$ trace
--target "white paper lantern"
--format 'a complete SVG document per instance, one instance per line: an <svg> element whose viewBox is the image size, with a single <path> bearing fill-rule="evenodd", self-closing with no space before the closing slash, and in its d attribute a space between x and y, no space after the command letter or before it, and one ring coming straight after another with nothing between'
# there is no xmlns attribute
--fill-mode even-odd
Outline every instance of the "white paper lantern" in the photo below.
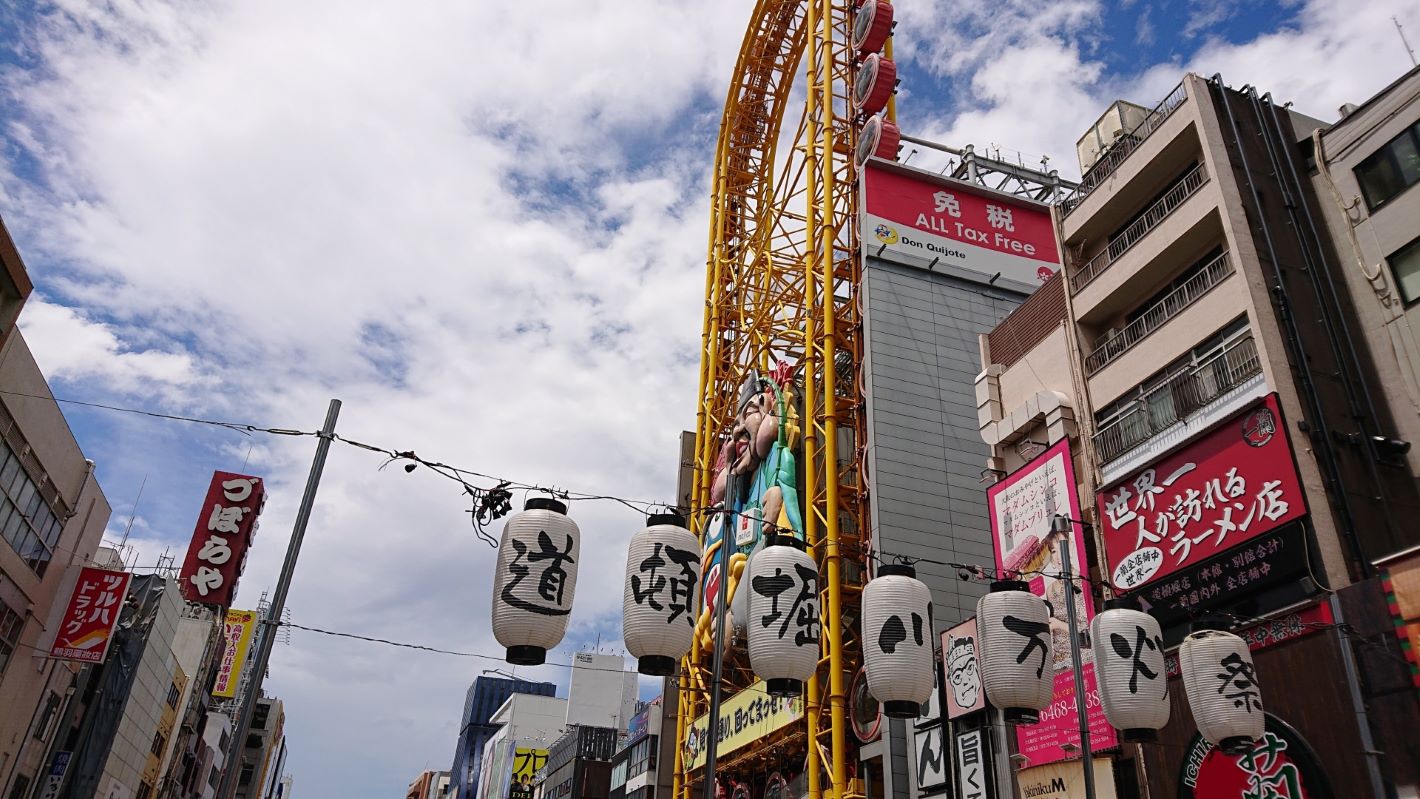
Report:
<svg viewBox="0 0 1420 799"><path fill-rule="evenodd" d="M556 646L564 636L573 604L580 552L580 533L577 524L566 515L566 505L553 499L538 497L528 500L523 511L508 518L502 534L493 585L492 624L495 637L507 649L506 662L517 665L538 665L545 662L546 651Z"/></svg>
<svg viewBox="0 0 1420 799"><path fill-rule="evenodd" d="M1259 685L1256 678L1252 656L1245 640L1235 635L1221 631L1203 630L1191 634L1184 639L1179 650L1179 661L1182 679L1191 711L1202 737L1226 753L1237 754L1247 751L1264 733L1265 720Z"/></svg>
<svg viewBox="0 0 1420 799"><path fill-rule="evenodd" d="M992 584L991 591L978 601L977 615L982 681L988 700L1002 711L1008 723L1037 723L1039 712L1049 705L1053 696L1052 639L1049 626L1050 612L1044 599L1028 591L1026 583L1018 581L1000 581Z"/></svg>
<svg viewBox="0 0 1420 799"><path fill-rule="evenodd" d="M1103 710L1109 723L1120 730L1120 736L1124 741L1141 742L1154 741L1171 716L1160 624L1152 616L1139 610L1118 608L1107 610L1097 615L1091 623L1091 645L1095 658L1097 679Z"/></svg>
<svg viewBox="0 0 1420 799"><path fill-rule="evenodd" d="M905 565L889 564L880 567L875 578L866 585L862 593L863 646L869 691L881 703L885 715L895 718L916 718L922 705L930 699L934 688L933 638L930 615L931 598L928 588L916 578L914 568Z"/></svg>
<svg viewBox="0 0 1420 799"><path fill-rule="evenodd" d="M685 526L685 520L677 514L659 514L650 516L647 527L633 535L629 545L623 606L623 633L626 649L637 659L639 673L655 676L667 676L675 671L677 661L686 655L693 641L702 552L699 541Z"/></svg>
<svg viewBox="0 0 1420 799"><path fill-rule="evenodd" d="M803 542L789 536L776 536L750 560L746 584L741 589L748 588L748 644L751 666L756 675L765 680L767 693L777 696L796 696L802 693L803 683L814 675L820 655L819 577L817 564L804 550Z"/></svg>

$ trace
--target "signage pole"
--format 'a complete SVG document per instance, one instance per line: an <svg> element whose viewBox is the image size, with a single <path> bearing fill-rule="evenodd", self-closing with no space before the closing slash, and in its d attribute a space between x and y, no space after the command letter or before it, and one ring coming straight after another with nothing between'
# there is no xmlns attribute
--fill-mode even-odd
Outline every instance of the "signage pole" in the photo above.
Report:
<svg viewBox="0 0 1420 799"><path fill-rule="evenodd" d="M234 721L234 734L231 740L232 750L227 754L221 788L216 795L221 799L229 799L235 795L239 773L256 701L259 695L301 546L313 506L341 406L341 400L331 398L323 427L318 434L318 443L277 584L265 618L261 620L262 628L255 657L249 665L251 676Z"/></svg>
<svg viewBox="0 0 1420 799"><path fill-rule="evenodd" d="M1060 538L1062 579L1066 582L1065 597L1073 674L1074 690L1076 699L1086 799L1096 799L1096 794L1087 707L1075 597L1075 589L1070 541L1073 521L1066 515L1056 515L1052 521L1053 531L1065 534Z"/></svg>
<svg viewBox="0 0 1420 799"><path fill-rule="evenodd" d="M707 742L705 768L703 778L703 799L716 799L715 785L719 734L719 715L721 703L722 663L724 653L725 624L730 562L729 552L732 546L733 516L729 509L733 498L738 497L739 477L732 473L728 475L721 531L721 546L718 560L720 573L717 592L711 692L707 718Z"/></svg>

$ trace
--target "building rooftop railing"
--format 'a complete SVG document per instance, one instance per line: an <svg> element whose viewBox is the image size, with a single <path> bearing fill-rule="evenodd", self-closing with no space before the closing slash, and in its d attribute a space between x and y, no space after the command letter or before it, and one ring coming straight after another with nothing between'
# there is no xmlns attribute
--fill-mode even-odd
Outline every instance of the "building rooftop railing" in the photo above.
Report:
<svg viewBox="0 0 1420 799"><path fill-rule="evenodd" d="M1102 462L1112 461L1187 418L1223 394L1261 372L1260 359L1252 336L1248 335L1234 341L1215 355L1163 383L1140 398L1133 409L1099 430L1093 439Z"/></svg>
<svg viewBox="0 0 1420 799"><path fill-rule="evenodd" d="M1207 182L1208 176L1204 165L1200 163L1175 184L1168 192L1151 206L1136 220L1121 232L1098 254L1070 273L1071 295L1077 293L1102 273L1114 262L1157 226Z"/></svg>
<svg viewBox="0 0 1420 799"><path fill-rule="evenodd" d="M1154 107L1140 124L1120 137L1096 162L1083 176L1079 184L1061 203L1062 215L1067 216L1091 193L1121 166L1128 157L1186 101L1188 95L1181 81L1161 102Z"/></svg>
<svg viewBox="0 0 1420 799"><path fill-rule="evenodd" d="M1085 359L1086 374L1093 374L1130 349L1141 340L1160 327L1205 294L1213 287L1233 273L1233 267L1227 253L1223 253L1206 265L1196 274L1156 303L1135 320L1113 335L1103 340Z"/></svg>

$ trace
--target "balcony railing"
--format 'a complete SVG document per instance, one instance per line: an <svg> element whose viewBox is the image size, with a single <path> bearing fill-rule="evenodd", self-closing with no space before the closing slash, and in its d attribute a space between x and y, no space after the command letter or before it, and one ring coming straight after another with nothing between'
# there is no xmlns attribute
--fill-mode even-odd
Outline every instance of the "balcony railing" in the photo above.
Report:
<svg viewBox="0 0 1420 799"><path fill-rule="evenodd" d="M1136 243L1142 239L1207 182L1208 178L1204 165L1200 163L1175 184L1168 192L1151 206L1137 219L1121 232L1097 255L1070 274L1071 295L1077 293L1102 273Z"/></svg>
<svg viewBox="0 0 1420 799"><path fill-rule="evenodd" d="M1091 193L1097 188L1156 130L1187 100L1185 86L1181 82L1132 130L1124 134L1107 150L1099 158L1083 176L1080 183L1064 200L1061 205L1063 214L1067 216Z"/></svg>
<svg viewBox="0 0 1420 799"><path fill-rule="evenodd" d="M1101 342L1085 360L1086 372L1091 375L1125 352L1205 294L1213 287L1233 273L1233 268L1227 253L1223 253L1121 330Z"/></svg>
<svg viewBox="0 0 1420 799"><path fill-rule="evenodd" d="M1133 409L1104 427L1093 438L1102 462L1112 461L1185 419L1223 394L1261 372L1260 361L1253 338L1249 335L1233 342L1216 355L1167 381L1140 398Z"/></svg>

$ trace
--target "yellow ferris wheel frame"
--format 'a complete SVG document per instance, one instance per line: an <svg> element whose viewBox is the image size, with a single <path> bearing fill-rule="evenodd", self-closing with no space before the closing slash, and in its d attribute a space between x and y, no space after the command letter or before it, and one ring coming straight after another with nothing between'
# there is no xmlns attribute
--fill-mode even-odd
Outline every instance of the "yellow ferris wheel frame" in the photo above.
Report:
<svg viewBox="0 0 1420 799"><path fill-rule="evenodd" d="M803 376L804 438L802 466L805 538L820 567L822 651L816 676L807 683L802 733L784 737L805 742L805 768L810 799L862 797L862 782L850 773L849 682L861 659L856 619L866 570L863 566L869 520L867 477L862 466L866 440L866 410L860 390L863 354L857 131L852 92L858 66L850 44L856 0L758 0L745 34L723 112L714 162L692 499L696 508L709 508L715 459L735 417L739 382L749 368L766 372L779 359L800 364ZM690 799L697 780L684 768L683 745L692 721L707 712L712 656L696 640L680 671L674 799ZM802 109L791 140L782 124L795 100L794 83L800 72L805 76ZM707 516L695 513L695 530L703 536ZM727 669L726 681L732 689L743 684Z"/></svg>

